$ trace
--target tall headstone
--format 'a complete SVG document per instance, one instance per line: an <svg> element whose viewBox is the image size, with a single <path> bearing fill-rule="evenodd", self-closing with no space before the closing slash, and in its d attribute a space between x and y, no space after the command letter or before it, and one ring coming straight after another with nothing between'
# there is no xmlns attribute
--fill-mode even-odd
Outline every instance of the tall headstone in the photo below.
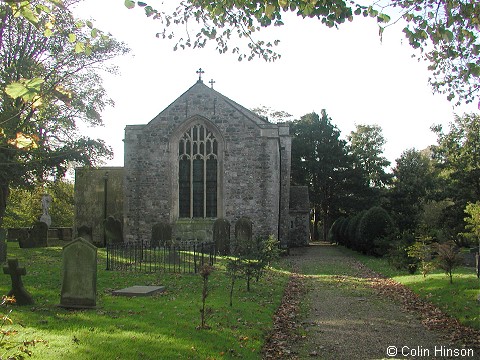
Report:
<svg viewBox="0 0 480 360"><path fill-rule="evenodd" d="M219 218L214 221L213 227L213 241L214 241L217 253L221 255L230 255L230 224L228 220L223 218Z"/></svg>
<svg viewBox="0 0 480 360"><path fill-rule="evenodd" d="M151 246L156 247L170 246L172 241L172 228L171 224L160 222L162 223L157 223L153 225L152 229Z"/></svg>
<svg viewBox="0 0 480 360"><path fill-rule="evenodd" d="M33 246L30 241L30 229L24 228L19 228L17 234L17 239L20 248L32 248Z"/></svg>
<svg viewBox="0 0 480 360"><path fill-rule="evenodd" d="M29 305L34 303L33 297L31 295L24 287L21 276L26 275L26 269L19 267L18 259L8 259L8 266L4 266L3 270L5 274L10 274L12 283L12 288L7 295L15 297L17 305Z"/></svg>
<svg viewBox="0 0 480 360"><path fill-rule="evenodd" d="M249 218L245 217L241 217L235 224L235 243L234 247L236 255L242 255L251 253L251 249L254 245L252 239L252 222Z"/></svg>
<svg viewBox="0 0 480 360"><path fill-rule="evenodd" d="M123 243L123 238L122 225L121 221L117 219L112 216L109 216L104 222L105 231L106 239L107 244L116 244Z"/></svg>
<svg viewBox="0 0 480 360"><path fill-rule="evenodd" d="M7 258L7 243L6 241L7 237L7 233L6 229L0 228L0 263L5 263Z"/></svg>
<svg viewBox="0 0 480 360"><path fill-rule="evenodd" d="M30 242L32 245L32 247L47 247L48 245L48 226L45 222L39 221L33 225L33 226L30 232Z"/></svg>
<svg viewBox="0 0 480 360"><path fill-rule="evenodd" d="M63 259L61 296L60 306L67 308L94 308L96 305L97 281L97 248L89 242L82 238L78 238L63 247L62 257Z"/></svg>

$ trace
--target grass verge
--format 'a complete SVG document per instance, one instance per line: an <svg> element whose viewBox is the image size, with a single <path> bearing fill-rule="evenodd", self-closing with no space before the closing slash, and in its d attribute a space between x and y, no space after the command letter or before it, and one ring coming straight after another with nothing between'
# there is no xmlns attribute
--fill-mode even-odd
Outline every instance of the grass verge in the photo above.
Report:
<svg viewBox="0 0 480 360"><path fill-rule="evenodd" d="M476 329L480 329L480 310L477 298L480 287L480 283L475 273L473 268L461 267L457 268L454 272L453 279L453 284L449 284L449 277L439 270L434 271L424 277L420 274L411 275L406 272L400 271L394 268L389 264L387 259L367 256L342 247L342 251L350 254L374 271L384 275L406 286L425 299L435 305L450 316L458 319L462 324Z"/></svg>

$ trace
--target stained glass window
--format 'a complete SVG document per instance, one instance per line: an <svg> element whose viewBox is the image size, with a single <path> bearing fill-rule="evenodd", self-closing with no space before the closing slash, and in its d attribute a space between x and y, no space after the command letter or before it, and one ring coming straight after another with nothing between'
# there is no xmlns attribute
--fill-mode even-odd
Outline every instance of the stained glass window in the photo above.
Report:
<svg viewBox="0 0 480 360"><path fill-rule="evenodd" d="M179 216L182 218L208 218L217 216L217 202L218 148L217 141L211 132L203 124L195 124L179 139Z"/></svg>

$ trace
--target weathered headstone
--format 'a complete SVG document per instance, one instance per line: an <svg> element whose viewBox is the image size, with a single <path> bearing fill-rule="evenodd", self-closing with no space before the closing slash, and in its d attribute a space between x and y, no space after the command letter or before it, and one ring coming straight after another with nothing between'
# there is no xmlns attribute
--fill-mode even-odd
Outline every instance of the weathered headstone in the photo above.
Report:
<svg viewBox="0 0 480 360"><path fill-rule="evenodd" d="M22 229L18 229L17 235L17 239L19 243L19 247L22 248L31 248L34 246L33 245L30 241L30 230L26 228L20 228Z"/></svg>
<svg viewBox="0 0 480 360"><path fill-rule="evenodd" d="M6 229L0 228L0 263L4 263L6 262L7 254L7 243L6 241L7 237L7 233Z"/></svg>
<svg viewBox="0 0 480 360"><path fill-rule="evenodd" d="M33 248L34 247L47 247L48 245L48 226L45 222L39 221L33 225L33 226L30 233L30 241L29 241Z"/></svg>
<svg viewBox="0 0 480 360"><path fill-rule="evenodd" d="M167 223L161 223L163 222L154 224L152 228L151 247L157 247L170 246L172 242L172 228L171 224Z"/></svg>
<svg viewBox="0 0 480 360"><path fill-rule="evenodd" d="M4 274L10 274L12 283L12 288L7 295L15 297L17 305L29 305L34 303L33 297L31 295L24 287L21 276L26 275L26 268L19 268L18 259L8 259L8 266L3 267Z"/></svg>
<svg viewBox="0 0 480 360"><path fill-rule="evenodd" d="M93 308L96 306L97 280L97 248L89 242L82 238L78 238L63 247L62 257L63 259L62 280L62 284L60 306L67 308Z"/></svg>
<svg viewBox="0 0 480 360"><path fill-rule="evenodd" d="M92 229L90 226L84 225L82 225L77 228L77 236L91 243L92 243L93 239L92 234Z"/></svg>
<svg viewBox="0 0 480 360"><path fill-rule="evenodd" d="M252 223L250 219L246 217L241 217L235 224L235 254L238 255L249 254L253 245L252 236Z"/></svg>
<svg viewBox="0 0 480 360"><path fill-rule="evenodd" d="M123 243L123 236L122 225L121 221L117 219L112 216L109 216L104 222L105 231L106 239L107 244L116 244Z"/></svg>
<svg viewBox="0 0 480 360"><path fill-rule="evenodd" d="M221 255L229 255L230 251L230 224L228 220L222 218L218 218L213 225L213 240L215 244L217 253Z"/></svg>

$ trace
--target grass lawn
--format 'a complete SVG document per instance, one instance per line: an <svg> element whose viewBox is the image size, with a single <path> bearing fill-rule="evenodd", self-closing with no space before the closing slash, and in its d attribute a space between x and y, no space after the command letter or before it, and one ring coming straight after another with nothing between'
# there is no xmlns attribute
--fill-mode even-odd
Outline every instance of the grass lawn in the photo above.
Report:
<svg viewBox="0 0 480 360"><path fill-rule="evenodd" d="M17 243L8 243L8 258L18 258L21 266L26 268L28 274L22 278L25 287L33 296L36 303L32 306L12 306L13 311L10 316L15 324L3 325L4 329L16 328L19 334L9 337L15 341L41 339L48 341L48 345L38 344L32 349L34 358L47 359L226 359L234 358L261 359L260 353L266 334L272 329L272 316L279 306L289 273L271 270L257 283L253 282L251 291L247 293L245 281L238 279L233 300L233 307L229 307L229 280L225 274L223 260L219 258L209 281L210 293L207 299L207 306L213 310L206 320L211 329L197 330L200 320L202 281L200 275L186 274L118 272L105 270L106 254L103 249L98 249L97 309L72 311L59 308L61 281L61 246L37 249L19 249ZM164 285L167 291L157 296L129 298L112 296L110 291L134 285ZM0 284L0 294L6 294L10 289L10 275L3 275Z"/></svg>
<svg viewBox="0 0 480 360"><path fill-rule="evenodd" d="M477 301L478 292L480 291L480 282L475 273L474 268L460 267L454 270L453 277L453 284L450 284L448 276L440 270L436 270L429 274L424 278L422 274L411 275L393 268L386 259L371 257L363 255L347 249L342 250L349 253L371 269L393 279L398 282L408 287L423 298L429 301L437 306L449 315L456 318L463 324L480 330L480 306Z"/></svg>

